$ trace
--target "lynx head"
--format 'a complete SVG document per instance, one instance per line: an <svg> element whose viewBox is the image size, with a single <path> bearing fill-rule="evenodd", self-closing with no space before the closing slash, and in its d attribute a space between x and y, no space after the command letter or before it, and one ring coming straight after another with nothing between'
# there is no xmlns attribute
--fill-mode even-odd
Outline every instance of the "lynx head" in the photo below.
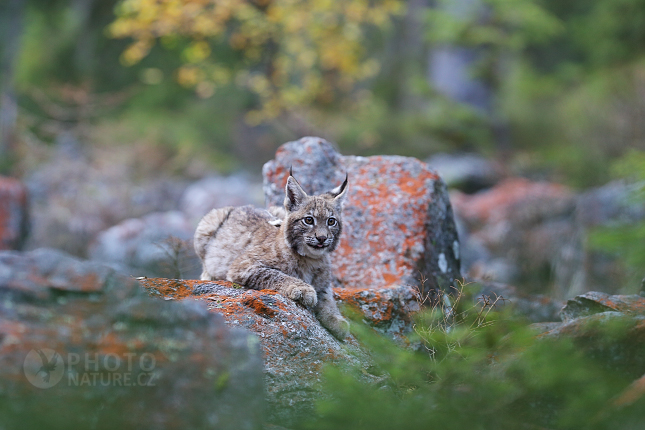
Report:
<svg viewBox="0 0 645 430"><path fill-rule="evenodd" d="M347 187L347 176L343 183L329 192L319 195L309 196L302 188L295 178L290 174L287 181L284 205L287 215L284 221L285 227L285 239L289 247L295 252L302 256L313 258L320 258L336 249L342 230L342 221L341 217L342 203L346 195Z"/></svg>

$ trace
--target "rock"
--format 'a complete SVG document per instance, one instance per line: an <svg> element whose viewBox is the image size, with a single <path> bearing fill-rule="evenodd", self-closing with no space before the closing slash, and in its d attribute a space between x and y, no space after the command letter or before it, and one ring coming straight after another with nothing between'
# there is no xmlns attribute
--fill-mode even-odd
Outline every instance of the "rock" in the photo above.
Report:
<svg viewBox="0 0 645 430"><path fill-rule="evenodd" d="M622 374L633 378L642 376L645 365L645 315L631 315L620 312L609 311L572 319L540 335L540 339L562 338L571 340L585 355L593 358L608 368L618 371Z"/></svg>
<svg viewBox="0 0 645 430"><path fill-rule="evenodd" d="M27 199L27 191L20 181L12 178L4 177L0 177L0 250L18 250L22 248L26 239L28 231L29 223Z"/></svg>
<svg viewBox="0 0 645 430"><path fill-rule="evenodd" d="M243 328L255 334L258 338L264 354L267 398L269 406L269 422L289 425L313 412L314 400L328 394L321 391L321 372L324 365L345 367L358 366L366 371L361 377L371 381L376 378L368 374L371 364L367 355L352 337L342 344L322 327L309 310L273 291L267 290L248 290L236 284L225 281L203 281L148 278L140 282L152 295L163 299L188 300L194 298L203 301L209 310L222 315L230 326ZM334 293L341 305L345 303L358 311L368 323L401 343L405 343L404 335L412 330L411 315L419 309L414 290L410 287L393 287L378 289L335 289Z"/></svg>
<svg viewBox="0 0 645 430"><path fill-rule="evenodd" d="M0 252L0 285L4 294L21 297L25 299L50 299L55 292L76 293L104 293L108 291L122 299L134 289L131 278L118 273L113 269L100 263L83 261L57 250L43 248L28 252L6 251Z"/></svg>
<svg viewBox="0 0 645 430"><path fill-rule="evenodd" d="M529 293L547 293L562 299L593 290L617 293L616 285L624 285L627 281L624 271L616 257L589 246L589 235L598 227L641 222L645 219L645 205L634 201L633 196L634 187L620 182L615 182L579 195L559 184L535 182L520 178L508 178L491 189L470 195L455 191L451 195L462 245L462 268L468 278L512 284Z"/></svg>
<svg viewBox="0 0 645 430"><path fill-rule="evenodd" d="M25 182L29 190L30 207L32 214L32 230L25 247L29 249L44 247L56 248L80 257L87 257L87 247L100 232L126 219L139 217L152 212L176 210L181 194L186 186L184 181L164 176L165 168L153 166L160 154L144 154L145 148L135 146L122 146L115 151L113 142L105 146L84 146L81 142L59 145L45 162L39 163L37 169L26 175ZM153 169L149 172L142 172L141 169ZM139 162L145 157L146 163Z"/></svg>
<svg viewBox="0 0 645 430"><path fill-rule="evenodd" d="M225 177L217 177L213 176L202 179L188 186L185 190L180 201L179 207L196 226L203 216L212 209L228 206L261 205L262 199L262 190L261 185L250 182L246 177L239 175Z"/></svg>
<svg viewBox="0 0 645 430"><path fill-rule="evenodd" d="M180 278L199 278L201 271L201 264L194 252L192 242L195 226L182 212L176 211L153 213L140 218L129 219L100 233L89 249L89 255L92 260L118 265L125 268L131 274L135 276L168 276Z"/></svg>
<svg viewBox="0 0 645 430"><path fill-rule="evenodd" d="M490 190L483 191L470 196L459 193L455 193L453 202L460 215L469 226L483 226L506 221L528 224L533 224L546 218L561 216L569 214L575 209L574 194L566 187L558 184L543 182L534 182L521 178L509 178Z"/></svg>
<svg viewBox="0 0 645 430"><path fill-rule="evenodd" d="M116 281L108 288L100 279L112 269L106 267L98 271L93 285L74 286L71 275L66 288L52 287L48 279L59 277L62 268L57 265L100 268L94 263L81 262L65 255L47 253L57 262L36 264L43 256L13 252L0 252L0 271L4 274L9 263L13 278L0 277L0 291L7 293L0 302L0 399L3 427L8 429L31 428L156 428L165 429L188 428L258 429L263 423L263 384L260 352L256 339L242 330L228 327L221 316L208 312L198 303L187 301L181 303L153 300L139 290ZM19 287L23 279L32 282L29 290ZM44 369L43 357L54 365L51 369Z"/></svg>
<svg viewBox="0 0 645 430"><path fill-rule="evenodd" d="M586 237L600 227L609 227L642 223L645 219L645 203L640 199L634 198L636 186L618 181L587 191L577 197L576 209L574 222L583 228ZM625 274L624 265L616 255L591 247L587 247L584 259L581 263L578 277L582 278L586 290L597 290L617 294L618 289L612 287L626 284L634 281ZM584 291L573 291L578 294Z"/></svg>
<svg viewBox="0 0 645 430"><path fill-rule="evenodd" d="M502 178L502 170L500 166L477 154L471 153L465 153L463 154L437 154L428 159L427 163L430 167L438 172L448 187L456 189L470 194L493 186Z"/></svg>
<svg viewBox="0 0 645 430"><path fill-rule="evenodd" d="M578 196L576 207L576 219L586 227L605 226L611 223L634 223L645 219L645 204L633 198L634 192L638 189L639 185L634 186L620 181L615 181L598 188L587 191Z"/></svg>
<svg viewBox="0 0 645 430"><path fill-rule="evenodd" d="M624 314L630 314L645 315L645 298L638 295L610 295L606 293L598 292L589 292L568 300L566 304L561 311L561 319L566 322L581 317L604 312L620 312Z"/></svg>
<svg viewBox="0 0 645 430"><path fill-rule="evenodd" d="M546 295L539 295L527 294L510 285L494 282L480 281L473 285L478 289L475 299L495 304L496 309L501 310L510 307L515 314L519 315L533 323L547 323L559 320L563 302Z"/></svg>
<svg viewBox="0 0 645 430"><path fill-rule="evenodd" d="M340 307L344 304L360 312L364 320L378 331L387 335L399 344L408 345L409 341L407 336L412 330L412 316L421 309L419 291L416 287L408 286L390 286L374 289L367 288L355 289L335 288L334 293L335 298Z"/></svg>
<svg viewBox="0 0 645 430"><path fill-rule="evenodd" d="M437 288L446 289L454 285L455 279L460 279L459 243L446 187L440 177L424 163L414 158L395 156L378 156L368 157L342 156L324 139L308 137L284 144L277 150L275 159L266 163L263 169L266 205L283 206L284 188L291 165L295 176L307 193L315 194L327 191L337 186L349 175L349 189L343 212L344 229L340 245L332 257L335 286L349 288L377 288L392 285L418 285L424 290Z"/></svg>
<svg viewBox="0 0 645 430"><path fill-rule="evenodd" d="M645 298L635 295L611 295L600 292L588 292L567 301L561 312L562 323L545 325L534 327L541 333L539 337L544 339L557 338L569 339L588 356L592 357L611 369L618 370L631 377L642 376L645 365Z"/></svg>
<svg viewBox="0 0 645 430"><path fill-rule="evenodd" d="M552 293L560 299L583 287L584 278L579 275L584 262L584 234L574 221L576 199L574 194L562 185L540 182L533 182L520 178L508 178L491 189L471 195L455 192L451 194L456 216L460 221L462 242L466 258L464 268L470 278L493 281L516 285L527 293Z"/></svg>

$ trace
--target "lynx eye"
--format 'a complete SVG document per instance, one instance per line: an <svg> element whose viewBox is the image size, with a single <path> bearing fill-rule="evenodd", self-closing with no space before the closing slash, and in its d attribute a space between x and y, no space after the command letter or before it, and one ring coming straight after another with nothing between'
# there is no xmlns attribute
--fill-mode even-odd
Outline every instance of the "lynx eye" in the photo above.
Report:
<svg viewBox="0 0 645 430"><path fill-rule="evenodd" d="M314 220L313 217L309 216L308 216L303 219L303 222L308 225L312 225L314 224Z"/></svg>
<svg viewBox="0 0 645 430"><path fill-rule="evenodd" d="M333 226L337 224L337 220L334 218L332 217L327 220L328 227L329 226Z"/></svg>

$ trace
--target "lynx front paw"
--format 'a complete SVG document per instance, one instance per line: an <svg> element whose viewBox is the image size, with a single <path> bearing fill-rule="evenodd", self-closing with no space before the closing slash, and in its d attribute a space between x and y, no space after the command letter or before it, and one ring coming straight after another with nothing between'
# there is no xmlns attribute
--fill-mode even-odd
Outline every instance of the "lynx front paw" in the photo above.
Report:
<svg viewBox="0 0 645 430"><path fill-rule="evenodd" d="M306 307L315 306L317 302L317 296L316 292L312 287L308 285L303 283L302 285L294 285L288 293L288 297L294 301L298 301Z"/></svg>

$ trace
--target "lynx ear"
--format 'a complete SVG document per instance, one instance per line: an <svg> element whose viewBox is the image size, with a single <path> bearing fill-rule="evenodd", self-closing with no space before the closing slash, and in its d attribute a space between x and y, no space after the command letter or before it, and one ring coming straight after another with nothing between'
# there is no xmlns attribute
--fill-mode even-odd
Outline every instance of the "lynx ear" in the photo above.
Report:
<svg viewBox="0 0 645 430"><path fill-rule="evenodd" d="M294 210L302 203L304 199L308 196L294 177L290 175L287 180L285 191L286 195L284 203L285 209L290 212Z"/></svg>
<svg viewBox="0 0 645 430"><path fill-rule="evenodd" d="M347 190L348 180L348 176L346 172L346 177L343 183L339 186L333 189L331 192L334 198L334 202L339 205L342 206L342 204L345 198Z"/></svg>

